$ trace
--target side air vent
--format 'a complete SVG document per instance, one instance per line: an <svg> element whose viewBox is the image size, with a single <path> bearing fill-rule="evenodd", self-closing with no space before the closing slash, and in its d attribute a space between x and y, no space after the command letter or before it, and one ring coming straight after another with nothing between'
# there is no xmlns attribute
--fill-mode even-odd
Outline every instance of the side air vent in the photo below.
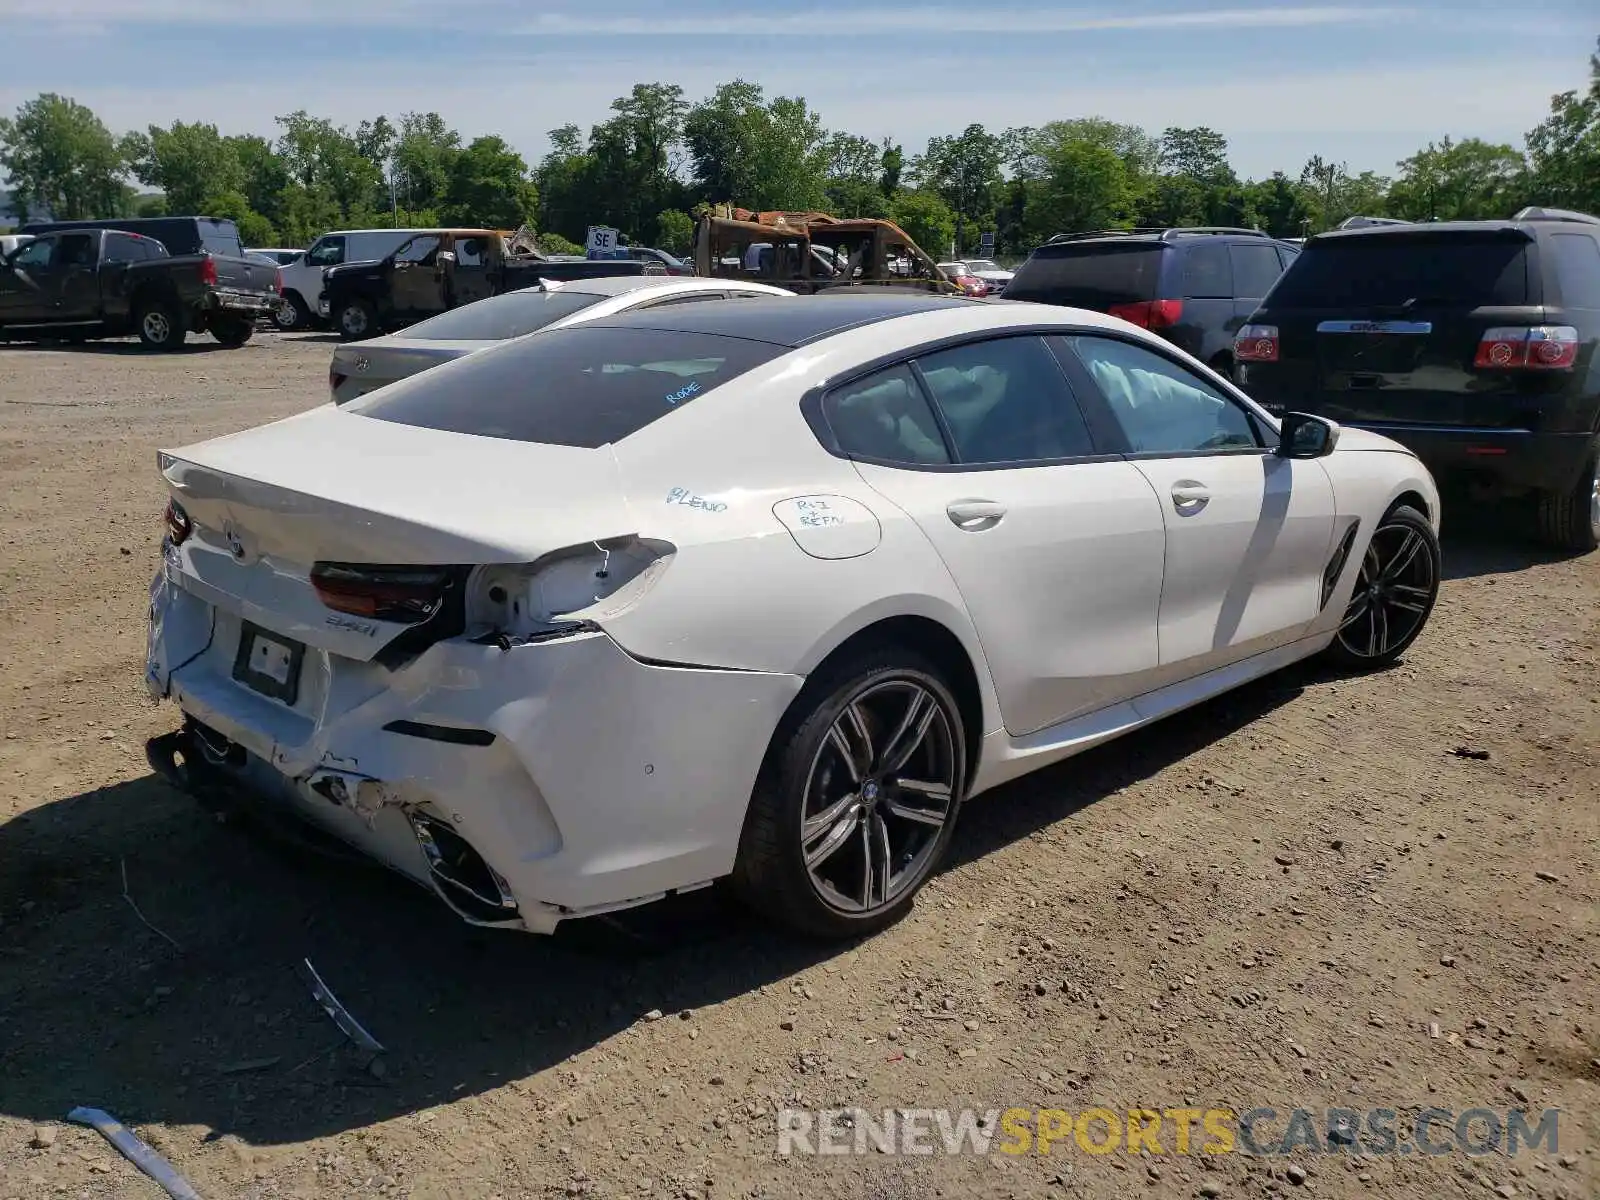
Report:
<svg viewBox="0 0 1600 1200"><path fill-rule="evenodd" d="M1358 519L1349 527L1324 571L1319 610L1325 610L1340 579L1353 547L1360 528L1360 523Z"/></svg>

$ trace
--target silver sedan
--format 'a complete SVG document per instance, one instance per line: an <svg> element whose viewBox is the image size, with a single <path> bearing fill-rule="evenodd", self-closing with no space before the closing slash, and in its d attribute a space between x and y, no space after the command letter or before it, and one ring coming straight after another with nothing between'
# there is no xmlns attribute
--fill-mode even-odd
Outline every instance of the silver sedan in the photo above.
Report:
<svg viewBox="0 0 1600 1200"><path fill-rule="evenodd" d="M330 367L329 382L333 403L341 405L384 386L443 363L519 337L633 311L706 300L793 296L792 292L769 285L687 277L614 276L560 283L547 281L539 285L483 300L440 314L394 334L336 347Z"/></svg>

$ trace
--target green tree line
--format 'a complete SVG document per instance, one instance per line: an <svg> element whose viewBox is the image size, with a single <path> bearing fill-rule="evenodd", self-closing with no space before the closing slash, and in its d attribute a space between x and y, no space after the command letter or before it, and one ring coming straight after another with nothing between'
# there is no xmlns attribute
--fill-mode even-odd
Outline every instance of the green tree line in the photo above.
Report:
<svg viewBox="0 0 1600 1200"><path fill-rule="evenodd" d="M1600 53L1594 54L1587 90L1561 93L1521 147L1473 138L1431 142L1384 175L1314 155L1297 170L1246 180L1230 165L1227 138L1211 128L1171 126L1158 133L1101 117L1077 117L995 132L979 124L931 140L922 154L908 155L900 144L829 129L803 97L769 96L759 84L736 78L695 103L676 84L635 84L587 134L573 123L551 131L549 154L532 167L498 135L465 138L434 111L379 115L350 129L300 111L276 118L277 136L224 135L213 124L181 122L115 135L94 111L65 96L43 93L0 121L0 170L8 177L15 217L36 206L64 218L182 212L237 220L248 245L304 245L328 228L433 223L537 228L550 248L580 242L590 224L613 225L635 242L683 252L692 240L693 212L706 203L892 218L935 255L993 232L1001 254L1020 254L1058 232L1114 227L1204 224L1259 227L1277 236L1306 236L1356 214L1439 220L1502 217L1530 202L1600 212ZM160 192L139 196L135 182Z"/></svg>

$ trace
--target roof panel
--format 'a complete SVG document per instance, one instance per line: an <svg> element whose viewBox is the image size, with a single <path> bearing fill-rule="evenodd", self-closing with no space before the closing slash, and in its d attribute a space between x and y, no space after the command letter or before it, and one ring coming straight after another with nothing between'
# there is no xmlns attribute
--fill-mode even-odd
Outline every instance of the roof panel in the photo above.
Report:
<svg viewBox="0 0 1600 1200"><path fill-rule="evenodd" d="M589 327L649 328L689 333L717 334L795 347L850 329L921 312L964 307L975 302L921 292L891 293L889 289L850 295L856 289L837 289L830 293L792 298L746 299L669 307L591 321Z"/></svg>

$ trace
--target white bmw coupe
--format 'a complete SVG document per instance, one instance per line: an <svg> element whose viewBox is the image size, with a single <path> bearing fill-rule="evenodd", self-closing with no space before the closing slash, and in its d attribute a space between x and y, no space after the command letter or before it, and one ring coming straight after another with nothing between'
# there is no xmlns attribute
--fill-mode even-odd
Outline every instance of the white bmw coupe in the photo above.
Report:
<svg viewBox="0 0 1600 1200"><path fill-rule="evenodd" d="M1426 468L1396 442L1298 413L1276 421L1226 380L1156 337L1111 317L1065 308L871 292L797 299L714 301L600 319L473 354L354 401L159 455L170 494L163 564L152 585L147 686L182 709L182 728L150 743L150 761L177 782L287 808L433 890L469 922L536 930L726 880L751 904L800 931L846 937L879 928L905 910L946 851L962 804L979 793L1320 651L1360 670L1395 660L1422 630L1440 586L1439 497Z"/></svg>

